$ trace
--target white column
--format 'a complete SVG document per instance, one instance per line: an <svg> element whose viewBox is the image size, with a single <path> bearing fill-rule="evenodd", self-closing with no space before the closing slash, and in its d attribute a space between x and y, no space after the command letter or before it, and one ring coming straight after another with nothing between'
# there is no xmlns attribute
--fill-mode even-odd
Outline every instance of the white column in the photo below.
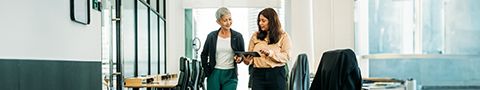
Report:
<svg viewBox="0 0 480 90"><path fill-rule="evenodd" d="M312 67L312 62L314 53L313 52L313 36L312 29L313 31L312 16L312 0L290 0L292 1L287 0L287 5L288 10L286 10L287 12L287 21L286 23L291 25L285 25L289 32L291 39L292 46L291 51L291 61L289 64L290 68L292 67L295 62L297 58L297 55L301 53L307 53L310 64L310 67Z"/></svg>
<svg viewBox="0 0 480 90"><path fill-rule="evenodd" d="M334 47L333 41L332 20L332 9L331 0L314 0L313 3L313 20L314 26L313 24L314 42L314 52L315 54L313 60L312 59L310 63L311 69L310 67L310 72L315 73L321 58L323 52Z"/></svg>
<svg viewBox="0 0 480 90"><path fill-rule="evenodd" d="M179 71L179 59L180 57L185 55L185 39L184 20L185 18L183 4L183 0L167 0L166 3L166 17L167 25L166 35L167 39L166 43L167 47L166 49L167 65L167 73L178 73Z"/></svg>
<svg viewBox="0 0 480 90"><path fill-rule="evenodd" d="M311 72L316 72L317 67L320 62L321 57L324 52L330 50L341 48L347 48L354 49L355 38L354 23L354 0L313 0L313 31L314 51L315 55L311 63L311 69L310 67Z"/></svg>

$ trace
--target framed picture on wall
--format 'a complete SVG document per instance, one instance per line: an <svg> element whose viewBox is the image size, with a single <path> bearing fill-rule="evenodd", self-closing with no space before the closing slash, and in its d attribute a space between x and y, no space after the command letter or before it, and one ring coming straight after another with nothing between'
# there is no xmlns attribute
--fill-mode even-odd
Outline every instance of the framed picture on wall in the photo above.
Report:
<svg viewBox="0 0 480 90"><path fill-rule="evenodd" d="M70 0L70 17L72 21L86 25L88 25L90 22L90 10L89 6L90 2L89 1L91 0Z"/></svg>

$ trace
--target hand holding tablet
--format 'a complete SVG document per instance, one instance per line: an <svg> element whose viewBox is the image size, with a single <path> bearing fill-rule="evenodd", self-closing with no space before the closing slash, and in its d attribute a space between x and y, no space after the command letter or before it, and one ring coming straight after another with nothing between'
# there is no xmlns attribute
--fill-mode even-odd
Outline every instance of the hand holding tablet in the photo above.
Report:
<svg viewBox="0 0 480 90"><path fill-rule="evenodd" d="M235 55L243 56L248 57L246 56L260 57L260 54L257 52L248 52L238 51L233 52L235 53Z"/></svg>

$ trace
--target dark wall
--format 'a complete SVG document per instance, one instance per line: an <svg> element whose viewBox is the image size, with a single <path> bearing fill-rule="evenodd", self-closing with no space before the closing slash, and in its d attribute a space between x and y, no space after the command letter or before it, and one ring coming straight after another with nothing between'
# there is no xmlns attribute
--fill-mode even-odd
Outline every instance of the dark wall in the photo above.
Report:
<svg viewBox="0 0 480 90"><path fill-rule="evenodd" d="M101 90L102 81L101 80L101 62L89 61L72 61L50 60L36 60L4 59L0 59L0 90Z"/></svg>

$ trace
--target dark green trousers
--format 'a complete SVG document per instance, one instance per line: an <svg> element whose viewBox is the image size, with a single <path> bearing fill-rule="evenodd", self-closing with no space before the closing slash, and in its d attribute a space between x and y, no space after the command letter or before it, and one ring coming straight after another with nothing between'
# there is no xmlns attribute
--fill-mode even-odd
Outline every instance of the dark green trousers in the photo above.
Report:
<svg viewBox="0 0 480 90"><path fill-rule="evenodd" d="M237 86L238 80L235 70L236 69L214 69L212 73L207 79L207 90L236 90Z"/></svg>

